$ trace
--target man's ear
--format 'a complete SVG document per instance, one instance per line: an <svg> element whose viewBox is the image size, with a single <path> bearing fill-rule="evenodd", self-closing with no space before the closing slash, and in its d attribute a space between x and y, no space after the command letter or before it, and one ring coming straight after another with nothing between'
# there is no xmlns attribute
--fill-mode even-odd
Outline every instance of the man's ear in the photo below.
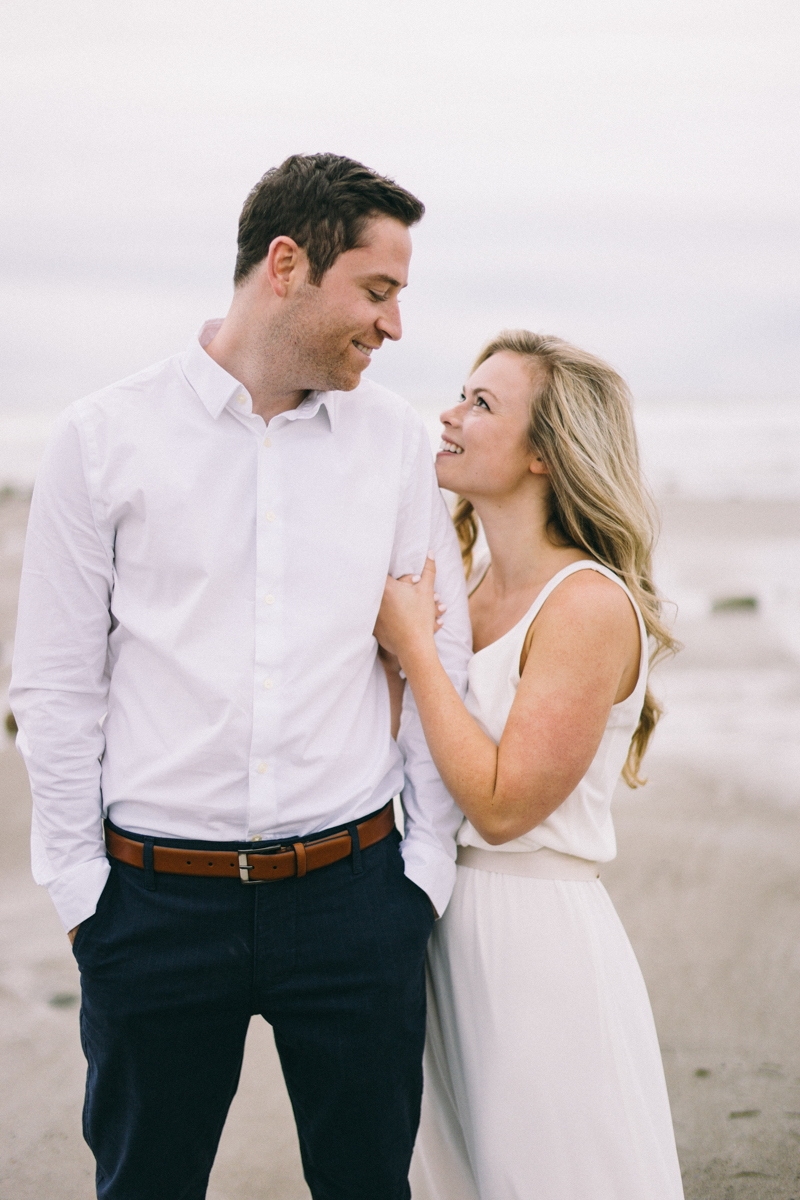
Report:
<svg viewBox="0 0 800 1200"><path fill-rule="evenodd" d="M263 264L263 270L275 295L284 299L305 280L308 267L307 256L294 240L286 236L279 236L272 241Z"/></svg>

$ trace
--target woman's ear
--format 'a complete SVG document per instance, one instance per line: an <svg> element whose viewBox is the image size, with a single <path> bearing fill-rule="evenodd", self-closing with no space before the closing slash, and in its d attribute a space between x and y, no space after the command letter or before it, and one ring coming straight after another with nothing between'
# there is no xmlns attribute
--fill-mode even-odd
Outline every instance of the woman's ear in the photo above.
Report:
<svg viewBox="0 0 800 1200"><path fill-rule="evenodd" d="M529 469L531 473L541 475L549 475L549 470L543 459L536 454L532 459L529 465Z"/></svg>

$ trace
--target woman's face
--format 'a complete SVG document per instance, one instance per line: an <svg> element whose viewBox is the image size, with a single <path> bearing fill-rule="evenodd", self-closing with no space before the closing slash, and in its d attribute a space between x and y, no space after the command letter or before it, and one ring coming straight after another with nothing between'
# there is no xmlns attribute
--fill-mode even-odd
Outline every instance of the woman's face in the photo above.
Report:
<svg viewBox="0 0 800 1200"><path fill-rule="evenodd" d="M471 499L483 496L498 498L517 489L531 478L531 465L536 473L544 473L541 463L530 450L527 434L530 418L530 400L535 381L536 367L520 355L509 351L500 351L480 365L466 383L460 402L439 416L443 424L442 441L435 460L439 485Z"/></svg>

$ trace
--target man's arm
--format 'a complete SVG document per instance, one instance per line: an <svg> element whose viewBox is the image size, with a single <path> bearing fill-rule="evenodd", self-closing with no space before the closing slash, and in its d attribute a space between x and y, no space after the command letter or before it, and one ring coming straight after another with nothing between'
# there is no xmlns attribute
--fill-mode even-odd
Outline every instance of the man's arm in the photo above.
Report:
<svg viewBox="0 0 800 1200"><path fill-rule="evenodd" d="M101 721L106 708L108 685L106 669L113 559L113 534L103 529L93 508L82 441L73 412L61 419L40 468L31 507L21 583L10 699L19 729L17 743L28 768L33 799L32 864L35 881L48 887L65 929L71 931L93 913L109 873L102 836L100 761L105 747Z"/></svg>
<svg viewBox="0 0 800 1200"><path fill-rule="evenodd" d="M440 661L460 696L466 693L467 665L472 653L472 639L461 555L452 521L439 491L427 436L421 426L398 523L398 533L391 571L394 576L421 572L427 551L436 559L436 590L447 609L436 640ZM402 850L407 875L428 894L438 914L445 912L455 879L455 835L464 817L446 790L430 756L411 689L406 686L398 742L405 759L405 783L402 800L406 818L406 827Z"/></svg>

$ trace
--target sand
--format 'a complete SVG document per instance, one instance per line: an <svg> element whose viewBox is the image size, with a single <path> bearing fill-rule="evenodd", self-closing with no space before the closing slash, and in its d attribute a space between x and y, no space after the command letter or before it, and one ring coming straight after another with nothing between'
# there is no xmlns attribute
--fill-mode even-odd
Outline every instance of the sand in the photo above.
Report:
<svg viewBox="0 0 800 1200"><path fill-rule="evenodd" d="M674 500L665 506L664 551L674 585L690 598L677 630L688 648L658 683L669 710L647 764L651 783L635 793L621 787L615 805L620 854L603 876L633 942L648 985L661 1041L688 1200L800 1200L800 791L797 772L800 723L800 668L781 617L769 607L770 581L763 585L759 608L711 612L713 601L762 586L763 560L748 559L747 545L799 548L800 520L792 505L690 505ZM0 1098L0 1196L4 1200L91 1200L93 1163L79 1131L84 1067L78 1039L78 975L70 949L45 892L31 882L27 858L29 799L22 762L8 741L0 756L0 1040L6 1083ZM208 1194L210 1200L298 1200L309 1195L302 1180L292 1119L269 1030L259 1018L252 1023L242 1081L226 1126ZM0 705L4 698L26 503L12 496L0 504Z"/></svg>

